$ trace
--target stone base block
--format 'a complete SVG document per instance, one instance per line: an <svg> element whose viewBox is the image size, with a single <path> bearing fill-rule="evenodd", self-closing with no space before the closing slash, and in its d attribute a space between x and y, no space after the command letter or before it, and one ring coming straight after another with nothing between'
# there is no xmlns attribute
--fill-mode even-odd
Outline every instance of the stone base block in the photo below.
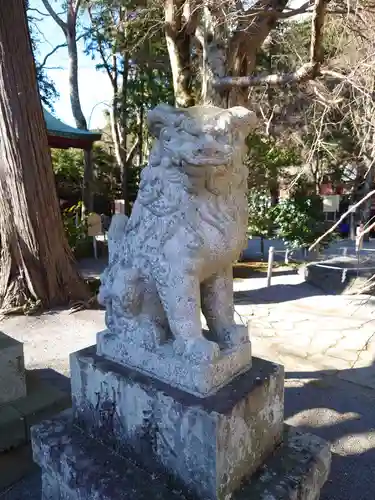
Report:
<svg viewBox="0 0 375 500"><path fill-rule="evenodd" d="M253 473L281 441L283 422L284 372L281 366L255 358L251 369L239 376L212 396L201 398L180 390L148 376L107 360L97 354L94 346L71 355L71 378L73 409L76 423L89 435L101 441L123 456L132 456L137 462L150 471L166 471L205 499L223 499L239 486L244 476Z"/></svg>
<svg viewBox="0 0 375 500"><path fill-rule="evenodd" d="M241 345L231 349L222 349L218 358L214 361L195 364L190 360L175 354L172 341L159 346L155 351L151 351L108 331L98 333L97 340L97 354L122 365L130 367L163 381L173 386L201 397L205 397L216 392L238 375L250 369L251 365L251 344L249 340ZM241 325L236 325L238 332L238 337L248 339L248 328Z"/></svg>
<svg viewBox="0 0 375 500"><path fill-rule="evenodd" d="M42 381L31 372L26 372L26 377L27 395L12 402L0 406L0 452L15 448L26 443L30 440L30 427L36 423L57 413L66 408L71 406L71 399L69 395Z"/></svg>
<svg viewBox="0 0 375 500"><path fill-rule="evenodd" d="M1 332L0 333L0 405L12 401L13 401L26 395L26 387L23 348L23 344Z"/></svg>
<svg viewBox="0 0 375 500"><path fill-rule="evenodd" d="M69 412L65 412L54 419L32 427L32 439L34 459L42 469L43 492L41 500L91 500L95 498L104 500L147 500L151 497L156 500L185 500L194 498L181 491L172 488L167 475L150 474L139 468L132 462L112 452L102 444L86 436L80 429L75 426ZM320 491L328 476L331 458L328 444L320 438L285 428L283 443L255 475L246 482L231 496L231 500L318 500Z"/></svg>
<svg viewBox="0 0 375 500"><path fill-rule="evenodd" d="M139 468L130 461L112 452L104 446L96 441L87 437L81 430L72 424L71 412L67 410L54 419L32 427L32 444L34 461L42 468L43 487L42 500L90 500L94 499L109 500L135 499L140 500L182 500L177 493L168 490L167 484L160 480L159 476L150 474Z"/></svg>

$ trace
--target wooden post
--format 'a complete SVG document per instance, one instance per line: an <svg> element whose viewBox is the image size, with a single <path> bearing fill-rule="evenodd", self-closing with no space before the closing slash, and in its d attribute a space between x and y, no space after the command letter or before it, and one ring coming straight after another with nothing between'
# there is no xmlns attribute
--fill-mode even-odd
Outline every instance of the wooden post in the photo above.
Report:
<svg viewBox="0 0 375 500"><path fill-rule="evenodd" d="M271 246L269 249L268 256L268 260L267 279L267 287L270 287L271 285L272 272L274 257L274 247Z"/></svg>
<svg viewBox="0 0 375 500"><path fill-rule="evenodd" d="M93 243L94 257L97 261L98 258L97 245L97 241L96 236L93 236Z"/></svg>

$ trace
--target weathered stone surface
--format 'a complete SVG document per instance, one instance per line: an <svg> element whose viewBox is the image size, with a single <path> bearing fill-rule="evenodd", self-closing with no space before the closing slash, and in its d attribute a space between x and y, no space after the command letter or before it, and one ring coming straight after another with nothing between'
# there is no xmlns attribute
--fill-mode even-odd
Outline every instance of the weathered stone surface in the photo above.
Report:
<svg viewBox="0 0 375 500"><path fill-rule="evenodd" d="M132 343L127 343L124 336L105 331L99 333L97 337L97 353L108 359L129 367L133 367L174 386L180 388L200 397L206 397L218 390L238 375L251 368L251 341L243 342L241 349L233 348L222 349L219 356L213 362L204 362L197 364L192 364L190 360L180 356L175 355L172 342L167 342L152 351ZM248 328L237 324L236 329L243 332L243 339L248 335Z"/></svg>
<svg viewBox="0 0 375 500"><path fill-rule="evenodd" d="M150 498L164 500L193 500L193 496L172 488L168 476L148 473L137 467L130 461L113 453L101 444L87 437L73 425L69 414L65 412L52 421L48 421L33 428L33 449L35 461L42 467L43 495L41 500L90 500L94 499L107 500L146 500ZM326 442L314 436L291 429L285 429L283 443L250 480L243 483L233 495L231 500L318 500L321 488L326 480L330 469L330 451Z"/></svg>
<svg viewBox="0 0 375 500"><path fill-rule="evenodd" d="M25 370L24 365L23 344L19 342L0 331L0 404L9 402L26 395Z"/></svg>
<svg viewBox="0 0 375 500"><path fill-rule="evenodd" d="M71 400L70 395L43 381L41 381L28 372L26 373L28 393L26 397L17 400L11 403L12 407L18 411L22 416L25 423L27 441L30 439L30 427L35 424L71 406Z"/></svg>
<svg viewBox="0 0 375 500"><path fill-rule="evenodd" d="M34 459L43 470L43 500L121 500L128 499L147 500L151 499L156 500L181 500L180 496L168 490L166 485L156 475L152 476L124 458L117 455L98 442L89 438L80 430L72 424L71 411L67 410L54 419L46 421L32 428L32 443Z"/></svg>
<svg viewBox="0 0 375 500"><path fill-rule="evenodd" d="M106 307L106 322L111 335L118 336L99 340L99 353L117 361L157 375L156 360L166 359L168 367L159 374L164 378L170 375L172 384L191 390L190 384L184 385L187 364L196 372L204 364L210 380L212 366L223 365L219 375L228 382L233 376L233 370L239 360L237 374L243 370L245 353L234 357L233 349L242 350L250 357L247 332L234 324L232 263L247 244L247 168L243 163L246 136L256 123L255 113L241 107L222 109L211 106L202 106L181 110L162 104L148 114L149 129L155 138L147 167L143 169L138 195L129 219L120 215L115 217L110 231L109 246L109 265L103 275L99 299ZM211 338L203 336L200 316L201 308L206 319ZM204 395L220 387L215 376L210 390L205 390ZM169 360L176 357L176 366ZM192 392L199 392L199 385ZM165 345L170 340L171 348ZM229 349L231 354L223 355Z"/></svg>
<svg viewBox="0 0 375 500"><path fill-rule="evenodd" d="M134 456L137 461L150 470L166 470L204 498L221 499L238 487L244 476L254 472L280 441L283 424L283 367L255 358L252 369L237 378L213 395L206 398L200 398L100 357L92 347L71 355L72 396L74 413L77 423L90 435L101 440L121 454Z"/></svg>
<svg viewBox="0 0 375 500"><path fill-rule="evenodd" d="M28 443L14 449L8 450L4 453L0 453L0 492L3 492L20 481L26 476L38 472L38 466L33 462L31 448ZM26 500L23 496L19 496L16 500ZM5 500L1 497L2 493L0 493L0 499ZM40 500L40 496L39 498L36 500Z"/></svg>
<svg viewBox="0 0 375 500"><path fill-rule="evenodd" d="M330 471L331 459L331 453L329 444L319 437L306 433L301 432L291 427L286 426L283 438L283 443L265 463L233 496L233 500L318 500L320 496L320 491L327 479Z"/></svg>
<svg viewBox="0 0 375 500"><path fill-rule="evenodd" d="M71 406L71 402L70 395L57 389L49 384L41 380L31 372L26 372L26 377L27 395L16 400L0 406L0 452L14 448L26 443L30 440L29 430L31 426L45 418L50 417L66 408Z"/></svg>
<svg viewBox="0 0 375 500"><path fill-rule="evenodd" d="M0 406L0 452L1 452L20 445L26 443L26 431L24 419L18 411L8 404Z"/></svg>

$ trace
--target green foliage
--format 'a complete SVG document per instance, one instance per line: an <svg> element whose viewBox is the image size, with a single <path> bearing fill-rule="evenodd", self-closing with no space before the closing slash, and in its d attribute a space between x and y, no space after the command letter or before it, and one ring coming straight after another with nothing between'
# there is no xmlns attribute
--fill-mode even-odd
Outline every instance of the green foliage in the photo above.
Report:
<svg viewBox="0 0 375 500"><path fill-rule="evenodd" d="M75 182L79 182L82 178L84 170L84 166L83 151L78 149L52 149L51 152L53 167L55 175L67 181Z"/></svg>
<svg viewBox="0 0 375 500"><path fill-rule="evenodd" d="M280 178L284 176L288 167L301 164L301 158L300 153L296 147L284 145L282 142L272 137L259 134L251 134L247 139L248 153L245 162L249 169L248 183L250 188L262 189L270 192L278 185Z"/></svg>
<svg viewBox="0 0 375 500"><path fill-rule="evenodd" d="M52 149L51 153L58 193L60 198L72 201L74 203L81 198L82 184L84 165L84 158L83 151L76 149L68 149L64 150L56 149ZM93 188L94 200L99 198L108 202L121 197L121 180L120 171L113 154L100 144L95 144L93 150L94 179ZM128 176L132 192L137 192L138 184L138 173L133 173L131 168Z"/></svg>
<svg viewBox="0 0 375 500"><path fill-rule="evenodd" d="M90 2L92 25L85 39L86 47L86 53L90 54L93 59L98 60L97 69L106 71L114 75L121 74L125 87L116 81L117 93L115 100L117 109L115 114L125 127L127 136L139 137L141 133L139 129L140 109L144 113L161 102L173 103L173 87L164 32L162 28L164 16L162 4L150 1L142 2L131 0L124 0L120 3L112 0L98 0ZM142 140L147 140L147 127L144 127ZM158 30L158 20L161 24Z"/></svg>
<svg viewBox="0 0 375 500"><path fill-rule="evenodd" d="M276 227L276 235L284 241L289 248L305 248L315 241L321 235L325 232L324 215L322 208L322 200L320 196L316 195L310 195L308 196L304 193L295 193L292 197L281 200L278 205L274 207L273 214Z"/></svg>
<svg viewBox="0 0 375 500"><path fill-rule="evenodd" d="M82 202L80 202L63 211L62 217L66 236L70 247L77 258L89 255L91 252L91 241L87 234L87 225L86 220L81 220L80 216L82 209Z"/></svg>
<svg viewBox="0 0 375 500"><path fill-rule="evenodd" d="M273 232L273 208L271 204L271 199L269 194L264 190L250 189L248 195L248 208L249 212L248 225L248 236L260 236L263 238L271 237Z"/></svg>

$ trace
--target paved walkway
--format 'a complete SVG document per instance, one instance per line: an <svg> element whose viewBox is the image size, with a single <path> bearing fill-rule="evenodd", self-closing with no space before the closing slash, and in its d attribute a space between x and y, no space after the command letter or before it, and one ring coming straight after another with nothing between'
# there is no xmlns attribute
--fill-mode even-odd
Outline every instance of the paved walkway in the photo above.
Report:
<svg viewBox="0 0 375 500"><path fill-rule="evenodd" d="M329 439L335 452L331 476L322 493L321 500L368 500L371 496L375 471L375 369L373 359L375 355L375 309L373 299L367 297L327 296L303 282L301 276L290 270L278 269L270 287L265 289L266 277L235 280L236 321L246 324L249 320L254 355L281 362L286 369L285 397L287 422ZM35 317L12 317L0 322L0 330L24 342L26 368L50 369L51 380L59 380L54 373L69 375L69 353L95 343L96 332L104 327L104 311L82 311L71 315L64 311L55 311ZM38 474L33 474L1 496L1 500L40 500L40 483Z"/></svg>
<svg viewBox="0 0 375 500"><path fill-rule="evenodd" d="M236 321L244 323L250 322L250 329L254 352L258 355L278 361L285 365L286 369L323 370L338 371L338 376L375 389L375 369L373 362L375 355L375 314L374 299L367 297L321 295L319 291L304 282L302 277L297 274L283 276L281 271L281 275L274 277L270 288L265 288L265 278L257 278L235 281Z"/></svg>

